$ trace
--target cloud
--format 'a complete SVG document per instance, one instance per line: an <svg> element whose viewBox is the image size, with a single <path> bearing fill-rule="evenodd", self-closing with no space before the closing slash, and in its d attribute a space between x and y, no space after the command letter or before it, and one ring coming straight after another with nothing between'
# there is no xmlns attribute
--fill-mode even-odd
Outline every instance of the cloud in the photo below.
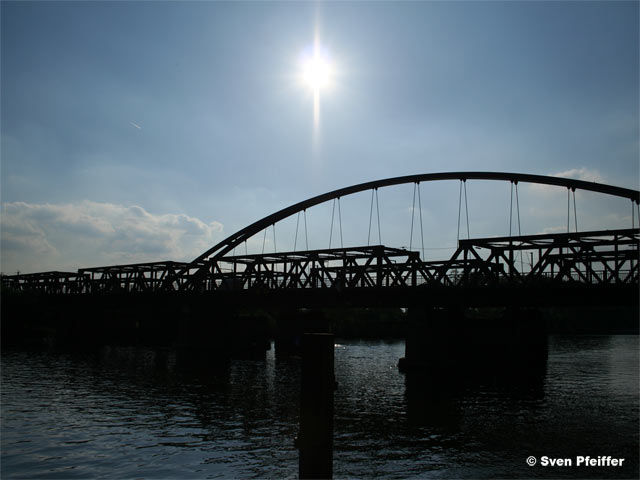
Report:
<svg viewBox="0 0 640 480"><path fill-rule="evenodd" d="M596 170L589 169L585 167L581 167L553 173L547 173L548 176L564 178L576 180L581 180L590 182L607 183L604 177ZM559 187L550 185L538 184L534 183L529 185L531 191L547 194L550 192L564 192L564 187Z"/></svg>
<svg viewBox="0 0 640 480"><path fill-rule="evenodd" d="M598 170L589 169L585 167L581 167L558 172L546 174L552 177L556 177L600 183L608 183ZM540 197L547 197L551 196L559 198L564 195L566 198L566 188L550 185L533 183L527 185L528 190L532 195L536 195ZM578 196L583 192L578 190Z"/></svg>
<svg viewBox="0 0 640 480"><path fill-rule="evenodd" d="M605 179L598 171L589 169L584 167L580 167L582 168L577 168L568 170L561 172L550 174L552 176L564 178L575 179L585 181L601 183L605 183Z"/></svg>
<svg viewBox="0 0 640 480"><path fill-rule="evenodd" d="M568 228L573 231L577 222L579 230L593 230L627 228L632 227L632 219L629 214L630 208L627 200L609 196L604 194L577 189L574 193L564 187L536 184L528 184L528 188L521 192L521 204L528 205L526 215L535 227L534 233L551 233L566 232ZM581 167L550 174L550 176L573 179L606 184L611 184L610 180L606 178L597 170Z"/></svg>
<svg viewBox="0 0 640 480"><path fill-rule="evenodd" d="M2 270L7 273L17 271L74 270L78 268L114 264L169 260L189 261L223 238L223 225L218 222L205 223L200 219L183 214L153 214L138 206L124 206L115 204L84 201L76 204L39 204L16 202L3 204L0 225L2 229L1 248Z"/></svg>

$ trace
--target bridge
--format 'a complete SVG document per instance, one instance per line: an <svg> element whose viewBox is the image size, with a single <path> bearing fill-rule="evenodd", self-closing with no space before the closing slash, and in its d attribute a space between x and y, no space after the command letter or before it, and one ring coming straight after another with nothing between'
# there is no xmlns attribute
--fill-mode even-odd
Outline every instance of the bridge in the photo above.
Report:
<svg viewBox="0 0 640 480"><path fill-rule="evenodd" d="M405 354L397 366L406 373L407 390L431 385L422 376L425 372L458 382L465 376L504 373L525 382L537 382L546 368L547 326L537 307L582 306L638 306L639 293L640 213L640 191L559 177L493 172L453 172L396 177L342 188L292 205L239 230L190 262L167 261L83 268L75 272L47 272L2 276L2 290L13 294L3 298L2 339L39 339L44 332L62 346L82 347L122 342L144 342L175 347L186 366L211 363L211 354L225 357L249 350L263 354L267 343L276 338L276 354L302 353L300 471L317 468L330 477L333 411L333 335L301 335L306 331L326 331L326 318L317 323L312 315L325 307L378 306L406 307ZM452 255L426 259L425 253L420 184L443 181L458 181L458 233ZM510 183L509 235L470 238L467 181L497 181ZM518 186L521 182L566 189L567 231L521 235ZM386 245L381 242L378 189L413 183L409 248ZM578 230L575 192L579 190L630 201L632 214L627 228ZM344 247L341 204L343 198L370 190L369 223L366 243ZM326 203L331 205L328 248L308 248L307 209ZM293 248L276 249L276 224L295 217ZM275 314L276 326L270 335L259 312L262 308ZM262 235L262 252L249 254L248 242ZM341 247L332 247L336 215ZM371 232L377 222L378 242L371 245ZM272 250L265 251L267 233L273 234ZM460 223L467 223L467 238L460 238ZM419 225L420 248L411 248ZM475 315L485 306L492 307L485 318ZM305 248L297 249L299 237Z"/></svg>
<svg viewBox="0 0 640 480"><path fill-rule="evenodd" d="M32 292L49 295L64 295L176 293L209 293L221 298L264 303L295 300L300 306L343 301L359 304L410 304L427 301L432 304L466 301L472 304L489 304L517 298L520 303L607 301L611 303L638 303L640 229L635 228L636 214L640 225L639 191L597 183L557 177L512 173L486 172L449 172L397 177L359 184L319 195L276 212L238 231L189 262L168 261L86 268L73 272L46 272L2 276L3 291ZM455 180L460 183L458 206L458 233L464 205L468 217L466 181L498 181L511 183L510 235L496 237L459 239L453 255L437 260L425 260L420 250L369 244L376 212L379 220L378 189L403 184L413 184L413 211L418 208L422 238L422 206L420 200L420 183ZM329 245L333 235L336 204L342 238L341 198L371 190L368 245L349 247L277 251L275 237L276 224L297 214L294 246L298 244L302 217L306 228L306 210L316 205L333 202ZM520 224L518 184L524 182L567 189L567 232L527 235L511 234L514 212ZM631 229L578 231L575 197L576 189L631 200ZM269 227L274 231L273 252L260 253L248 254L246 247L248 239L262 233L265 240ZM570 230L571 194L576 231ZM414 216L412 211L411 236L413 241ZM235 254L244 243L245 254ZM516 212L512 209L515 190Z"/></svg>

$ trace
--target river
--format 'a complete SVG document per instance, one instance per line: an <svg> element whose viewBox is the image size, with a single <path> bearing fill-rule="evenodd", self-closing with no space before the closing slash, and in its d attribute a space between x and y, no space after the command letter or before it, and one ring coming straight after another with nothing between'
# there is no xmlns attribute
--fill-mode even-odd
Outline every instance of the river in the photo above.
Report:
<svg viewBox="0 0 640 480"><path fill-rule="evenodd" d="M297 478L298 452L293 445L298 428L300 359L276 357L272 348L263 359L233 360L205 369L182 368L173 351L133 347L104 347L97 353L71 353L4 350L1 357L1 477L10 478ZM336 341L335 372L339 386L335 394L334 439L334 478L638 478L639 414L639 336L550 336L547 369L539 378L507 379L488 378L475 382L418 382L423 388L407 388L404 375L397 372L397 360L404 355L404 342ZM625 458L621 466L576 466L578 456ZM554 459L570 460L571 466L542 465ZM537 458L534 467L526 463L530 456Z"/></svg>

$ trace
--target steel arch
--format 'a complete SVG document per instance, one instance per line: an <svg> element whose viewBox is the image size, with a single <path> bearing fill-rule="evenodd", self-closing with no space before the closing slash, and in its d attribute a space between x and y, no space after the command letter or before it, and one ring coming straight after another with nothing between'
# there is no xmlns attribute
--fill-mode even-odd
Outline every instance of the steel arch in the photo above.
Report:
<svg viewBox="0 0 640 480"><path fill-rule="evenodd" d="M640 191L593 182L549 176L506 172L486 172L468 171L466 172L447 172L420 174L396 177L367 182L342 188L319 195L297 203L265 217L251 224L226 238L202 254L191 262L190 268L197 268L200 263L212 258L220 258L240 244L264 229L290 216L314 206L337 198L372 189L404 184L446 180L489 180L531 183L565 187L574 191L577 189L590 191L628 199L640 205Z"/></svg>

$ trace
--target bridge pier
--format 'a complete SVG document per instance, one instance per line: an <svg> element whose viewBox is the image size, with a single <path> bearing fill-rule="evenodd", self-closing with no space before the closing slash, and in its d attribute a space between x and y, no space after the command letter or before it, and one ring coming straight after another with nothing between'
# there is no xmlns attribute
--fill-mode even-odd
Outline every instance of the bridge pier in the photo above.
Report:
<svg viewBox="0 0 640 480"><path fill-rule="evenodd" d="M204 296L198 296L182 302L178 316L178 330L175 346L180 356L196 362L200 359L205 362L212 358L231 357L264 358L266 351L270 349L268 318L258 312L248 313L229 305L215 305Z"/></svg>
<svg viewBox="0 0 640 480"><path fill-rule="evenodd" d="M270 347L268 319L258 312L248 313L232 305L215 302L207 295L168 295L160 294L134 295L130 294L92 295L41 295L29 293L13 293L2 297L2 346L31 346L41 348L58 348L76 350L93 350L105 345L142 345L154 347L171 347L190 356L206 358L237 356L263 357Z"/></svg>
<svg viewBox="0 0 640 480"><path fill-rule="evenodd" d="M546 323L538 310L527 308L484 309L446 308L412 307L409 311L409 331L405 345L405 357L401 358L398 365L401 372L424 372L474 376L486 373L507 372L516 373L542 369L546 367L547 351L547 334Z"/></svg>
<svg viewBox="0 0 640 480"><path fill-rule="evenodd" d="M302 358L300 404L300 429L296 444L299 449L299 478L304 479L331 479L333 474L333 437L334 391L336 387L334 372L334 334L318 333L309 333L303 335L301 343L302 347Z"/></svg>
<svg viewBox="0 0 640 480"><path fill-rule="evenodd" d="M327 317L324 311L317 309L288 309L286 310L281 310L275 313L275 350L276 356L289 356L293 355L298 356L302 356L302 339L305 333L331 333L331 328L330 321Z"/></svg>

